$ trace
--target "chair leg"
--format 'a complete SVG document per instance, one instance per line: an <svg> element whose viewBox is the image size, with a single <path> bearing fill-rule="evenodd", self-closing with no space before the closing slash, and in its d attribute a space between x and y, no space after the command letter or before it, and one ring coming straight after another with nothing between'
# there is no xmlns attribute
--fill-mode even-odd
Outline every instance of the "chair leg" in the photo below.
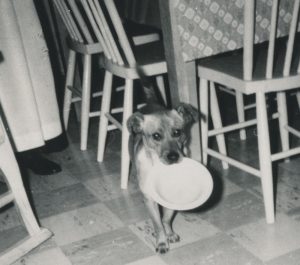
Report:
<svg viewBox="0 0 300 265"><path fill-rule="evenodd" d="M297 91L296 93L296 97L298 105L299 110L300 108L300 91Z"/></svg>
<svg viewBox="0 0 300 265"><path fill-rule="evenodd" d="M74 80L74 76L76 61L76 54L74 51L70 50L69 52L69 56L68 61L66 79L65 86L65 90L63 108L63 120L65 129L67 129L70 110L71 106L72 98L72 91L67 87L71 86L72 88Z"/></svg>
<svg viewBox="0 0 300 265"><path fill-rule="evenodd" d="M278 92L277 95L277 99L279 118L279 127L280 135L281 139L282 151L286 151L289 150L289 134L286 128L286 127L288 124L288 118L286 100L286 96L285 92ZM290 159L286 159L287 162Z"/></svg>
<svg viewBox="0 0 300 265"><path fill-rule="evenodd" d="M217 97L216 90L214 82L210 82L210 101L211 115L214 128L222 128L222 124L218 101ZM221 154L226 155L227 155L226 146L225 141L224 134L219 134L216 136L218 147L218 148ZM228 163L224 161L222 161L222 165L224 169L228 169Z"/></svg>
<svg viewBox="0 0 300 265"><path fill-rule="evenodd" d="M122 132L122 139L121 160L121 188L123 189L127 189L129 175L130 159L128 147L129 136L129 132L127 128L127 124L126 124L128 119L131 115L133 111L133 80L127 79L126 79L125 83L124 100L123 111Z"/></svg>
<svg viewBox="0 0 300 265"><path fill-rule="evenodd" d="M240 92L236 91L236 103L237 107L238 121L240 123L245 121L245 116L244 103L243 94ZM241 129L240 132L240 138L241 140L245 140L246 138L246 133L245 129Z"/></svg>
<svg viewBox="0 0 300 265"><path fill-rule="evenodd" d="M111 72L106 71L105 73L103 91L102 99L101 104L101 111L99 123L98 144L98 148L97 161L102 162L104 158L104 153L107 134L108 124L108 119L105 114L109 112L110 110L111 97L112 89L112 80L113 76Z"/></svg>
<svg viewBox="0 0 300 265"><path fill-rule="evenodd" d="M259 151L259 157L260 169L262 188L264 203L265 208L266 222L271 224L275 222L274 192L273 185L272 163L271 158L270 143L268 122L267 113L266 101L265 94L261 92L256 93L257 117L258 143Z"/></svg>
<svg viewBox="0 0 300 265"><path fill-rule="evenodd" d="M207 156L206 150L208 146L208 117L209 119L208 110L208 80L206 80L202 78L200 78L200 87L199 94L200 100L199 98L200 106L200 110L201 114L203 114L205 118L201 118L201 123L200 121L201 128L201 132L202 150L202 164L207 165Z"/></svg>
<svg viewBox="0 0 300 265"><path fill-rule="evenodd" d="M25 190L19 168L10 143L6 134L5 135L5 141L0 144L0 167L4 175L9 188L9 191L0 196L0 205L3 206L8 204L13 198L15 207L17 207L29 235L24 238L0 253L0 264L12 264L33 249L51 237L52 233L47 229L39 227L38 223L34 215ZM2 127L1 120L0 118L0 127Z"/></svg>
<svg viewBox="0 0 300 265"><path fill-rule="evenodd" d="M157 85L161 94L163 101L164 99L164 104L167 105L166 91L165 90L164 79L162 75L158 75L157 77L156 75L156 79Z"/></svg>
<svg viewBox="0 0 300 265"><path fill-rule="evenodd" d="M81 129L80 148L82 150L86 150L87 148L88 129L89 125L90 100L91 94L91 55L84 55L84 64L83 69L84 67L83 76L82 95L82 99L81 120Z"/></svg>
<svg viewBox="0 0 300 265"><path fill-rule="evenodd" d="M0 166L3 172L8 184L11 191L15 198L15 202L18 207L21 216L27 229L30 236L32 236L40 231L40 228L33 213L29 202L24 188L22 179L18 165L11 147L9 142L7 140L1 144L0 149L1 164Z"/></svg>

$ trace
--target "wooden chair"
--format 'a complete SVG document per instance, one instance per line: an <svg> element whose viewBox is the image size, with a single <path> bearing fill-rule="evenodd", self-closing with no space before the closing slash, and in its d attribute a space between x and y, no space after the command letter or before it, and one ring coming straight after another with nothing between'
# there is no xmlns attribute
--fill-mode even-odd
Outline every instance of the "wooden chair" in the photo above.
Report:
<svg viewBox="0 0 300 265"><path fill-rule="evenodd" d="M5 265L11 264L36 247L52 236L52 233L48 230L44 228L40 228L33 213L25 191L18 165L13 152L11 144L3 126L1 118L0 119L0 166L9 190L3 194L0 195L0 208L1 208L11 203L16 207L22 219L28 233L28 236L19 242L9 248L0 254L0 264Z"/></svg>
<svg viewBox="0 0 300 265"><path fill-rule="evenodd" d="M91 98L102 96L102 91L99 91L91 93L92 61L92 55L98 55L103 51L101 45L95 36L95 32L93 32L93 28L82 14L82 10L78 4L79 0L53 0L55 6L67 30L69 37L68 42L69 52L67 66L67 70L65 86L65 91L63 107L63 120L65 129L67 129L71 105L73 103L81 103L81 110L77 107L77 113L81 112L80 117L81 124L80 129L80 150L87 150L87 145L89 121L90 118L100 115L100 111L91 111L90 108ZM160 40L160 32L151 27L147 27L133 22L126 27L130 30L130 35L135 45L139 45L150 42ZM76 86L74 79L76 65L80 55L83 59L82 72L82 88ZM121 112L123 110L118 108L117 112Z"/></svg>
<svg viewBox="0 0 300 265"><path fill-rule="evenodd" d="M228 53L221 56L209 58L199 61L198 70L198 75L200 79L200 108L204 114L208 115L210 100L210 111L214 129L208 130L208 121L201 120L203 155L204 163L207 163L207 155L211 156L221 160L225 165L229 164L249 173L261 178L262 192L264 200L266 219L267 223L274 223L275 217L274 196L272 166L272 162L287 158L300 153L300 147L289 148L289 134L300 137L300 132L288 125L288 116L286 100L286 92L299 87L300 81L299 52L299 38L295 38L298 26L299 0L295 0L288 38L276 39L277 25L278 1L273 0L269 42L261 46L254 45L255 11L255 0L246 0L244 10L244 48L241 52ZM223 85L245 95L255 94L256 99L256 119L227 126L222 125L216 93L215 83ZM231 131L251 126L257 124L259 161L259 169L250 166L228 156L225 145L224 134ZM272 155L270 148L269 129L266 102L266 95L272 92L277 93L277 112L272 117L278 119L282 150ZM212 136L216 136L219 143L219 152L208 147L208 138Z"/></svg>
<svg viewBox="0 0 300 265"><path fill-rule="evenodd" d="M127 189L130 160L128 152L128 145L129 133L126 126L126 122L133 111L133 81L139 78L136 68L137 63L140 67L146 76L154 76L161 75L167 72L167 67L164 58L164 50L161 42L153 42L146 44L137 46L131 45L123 26L115 5L113 0L80 0L95 32L98 40L101 44L104 52L100 62L101 66L105 69L105 73L99 130L98 154L97 158L99 162L103 161L107 131L109 121L122 131L121 166L121 188ZM112 88L112 80L113 76L117 76L125 80L123 111L122 123L119 123L111 114L110 107ZM165 87L161 86L163 93Z"/></svg>

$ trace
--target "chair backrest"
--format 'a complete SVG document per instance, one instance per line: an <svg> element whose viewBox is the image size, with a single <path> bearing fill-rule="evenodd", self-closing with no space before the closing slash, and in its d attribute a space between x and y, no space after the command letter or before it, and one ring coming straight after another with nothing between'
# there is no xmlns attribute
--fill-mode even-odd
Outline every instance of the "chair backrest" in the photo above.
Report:
<svg viewBox="0 0 300 265"><path fill-rule="evenodd" d="M71 38L76 41L89 44L97 42L101 45L105 57L117 64L122 65L126 64L132 67L135 67L136 61L131 46L123 26L122 21L115 5L114 0L53 0L56 7L64 23Z"/></svg>
<svg viewBox="0 0 300 265"><path fill-rule="evenodd" d="M132 67L135 67L136 62L131 46L126 33L123 26L122 21L113 0L80 0L96 35L97 40L100 42L103 48L104 54L107 58L117 64L122 65L126 64Z"/></svg>
<svg viewBox="0 0 300 265"><path fill-rule="evenodd" d="M124 4L125 12L126 17L127 17L134 20L139 22L140 23L145 23L147 15L149 4L150 4L149 0L121 0L126 3Z"/></svg>
<svg viewBox="0 0 300 265"><path fill-rule="evenodd" d="M255 26L256 10L255 11L256 4L256 0L245 0L244 13L244 48L243 52L244 60L244 80L252 80L253 74L253 59ZM274 57L278 28L278 20L279 0L273 0L271 15L270 30L266 66L266 79L272 78L273 74L274 64ZM294 52L294 46L295 38L298 26L299 4L300 0L294 0L294 4L292 14L286 48L284 57L283 76L287 76L290 75L293 54ZM297 73L300 73L300 65L298 61Z"/></svg>
<svg viewBox="0 0 300 265"><path fill-rule="evenodd" d="M66 28L71 39L78 42L86 44L91 44L96 42L91 33L90 28L86 20L82 15L82 11L75 0L53 0L55 6Z"/></svg>

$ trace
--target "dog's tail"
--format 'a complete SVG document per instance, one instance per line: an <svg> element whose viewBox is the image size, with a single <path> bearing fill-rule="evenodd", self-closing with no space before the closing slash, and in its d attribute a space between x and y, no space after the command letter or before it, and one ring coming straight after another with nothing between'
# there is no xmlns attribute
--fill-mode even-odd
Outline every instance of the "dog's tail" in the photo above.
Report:
<svg viewBox="0 0 300 265"><path fill-rule="evenodd" d="M142 85L145 98L147 104L155 105L159 105L164 106L164 102L161 95L158 87L152 82L151 82L150 78L146 76L143 70L138 64L136 68Z"/></svg>

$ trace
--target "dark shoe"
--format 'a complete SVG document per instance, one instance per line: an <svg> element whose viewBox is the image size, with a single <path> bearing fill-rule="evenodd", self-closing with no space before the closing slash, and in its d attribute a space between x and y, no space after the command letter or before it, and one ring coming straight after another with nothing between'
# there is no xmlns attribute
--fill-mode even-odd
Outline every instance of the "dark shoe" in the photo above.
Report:
<svg viewBox="0 0 300 265"><path fill-rule="evenodd" d="M20 166L25 169L26 168L32 170L35 174L40 175L50 175L58 173L62 170L60 165L43 157L41 153L38 151L34 150L30 150L30 151L23 152L18 155L19 159Z"/></svg>

